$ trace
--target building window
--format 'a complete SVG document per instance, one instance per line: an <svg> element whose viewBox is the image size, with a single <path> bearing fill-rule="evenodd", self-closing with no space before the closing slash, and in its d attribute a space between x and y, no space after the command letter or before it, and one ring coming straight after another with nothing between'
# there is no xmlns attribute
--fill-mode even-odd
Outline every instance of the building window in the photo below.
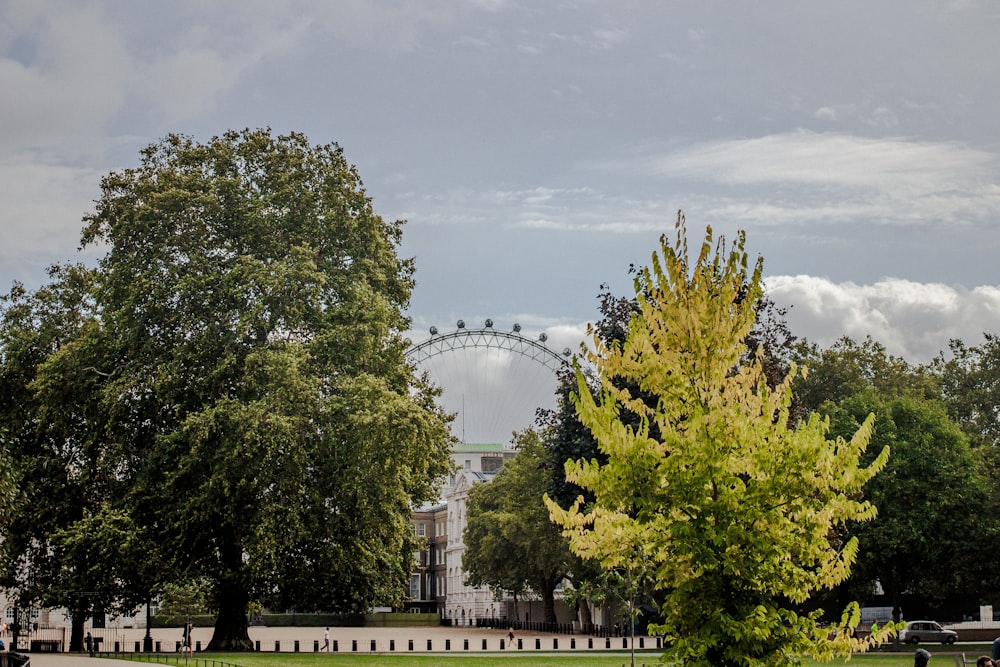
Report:
<svg viewBox="0 0 1000 667"><path fill-rule="evenodd" d="M412 575L410 585L410 598L414 600L420 600L420 574L416 574Z"/></svg>
<svg viewBox="0 0 1000 667"><path fill-rule="evenodd" d="M465 459L465 466L464 466L466 470L470 470L472 469L471 460L467 459L466 461Z"/></svg>
<svg viewBox="0 0 1000 667"><path fill-rule="evenodd" d="M418 532L417 534L422 537L426 535L426 525L422 523L418 525Z"/></svg>

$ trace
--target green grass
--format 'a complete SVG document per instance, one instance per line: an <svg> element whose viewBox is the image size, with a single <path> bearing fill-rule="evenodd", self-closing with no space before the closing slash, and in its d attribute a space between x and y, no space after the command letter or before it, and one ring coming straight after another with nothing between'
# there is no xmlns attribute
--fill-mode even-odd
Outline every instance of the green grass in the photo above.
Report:
<svg viewBox="0 0 1000 667"><path fill-rule="evenodd" d="M201 654L187 661L182 657L170 655L168 664L192 667L214 667L219 667L224 663L248 667L372 667L384 665L395 667L462 667L468 665L478 667L614 667L631 665L631 656L626 652L583 653L579 651L556 655L523 651L517 652L472 652L449 655L440 653L416 655L410 654L363 654L267 653ZM837 660L827 664L803 659L802 667L820 667L824 665L846 665L850 667L912 667L914 649L906 647L897 652L883 652L853 656L849 661ZM969 661L990 651L989 644L946 647L931 645L926 646L933 656L929 667L951 667L954 663L953 654L964 652ZM658 664L659 654L648 651L636 652L634 664L650 666Z"/></svg>

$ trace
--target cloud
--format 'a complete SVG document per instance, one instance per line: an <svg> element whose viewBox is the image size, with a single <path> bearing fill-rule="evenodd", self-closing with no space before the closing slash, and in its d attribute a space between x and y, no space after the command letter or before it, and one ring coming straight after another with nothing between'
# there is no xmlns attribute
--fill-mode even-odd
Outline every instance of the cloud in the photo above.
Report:
<svg viewBox="0 0 1000 667"><path fill-rule="evenodd" d="M910 140L903 138L870 138L838 133L818 133L803 130L754 138L703 142L626 162L610 161L598 168L603 172L621 171L658 178L679 193L677 197L691 217L710 224L725 222L754 225L825 224L864 220L869 224L944 226L965 225L992 227L1000 202L1000 154L986 150L971 148L960 143ZM838 112L825 108L817 113L834 118Z"/></svg>
<svg viewBox="0 0 1000 667"><path fill-rule="evenodd" d="M653 168L661 174L676 178L695 178L742 185L785 183L863 188L903 187L908 194L938 192L979 180L985 171L996 173L1000 165L1000 158L995 154L948 142L911 141L897 138L874 139L842 134L797 131L751 139L730 140L701 143L654 160Z"/></svg>
<svg viewBox="0 0 1000 667"><path fill-rule="evenodd" d="M5 125L0 135L0 145L6 153L27 149L57 150L63 155L76 153L88 155L99 149L98 137L123 102L131 59L123 42L104 14L94 7L74 4L36 5L29 3L7 3L5 7L6 30L0 42L0 115Z"/></svg>
<svg viewBox="0 0 1000 667"><path fill-rule="evenodd" d="M983 332L1000 333L1000 286L985 285L970 289L938 283L922 283L889 277L866 286L847 282L838 283L816 276L796 275L792 276L773 276L766 279L768 295L780 306L790 306L787 318L792 333L826 348L843 335L859 340L869 335L884 345L889 352L913 363L925 363L947 349L949 340L956 337L971 345L980 344Z"/></svg>

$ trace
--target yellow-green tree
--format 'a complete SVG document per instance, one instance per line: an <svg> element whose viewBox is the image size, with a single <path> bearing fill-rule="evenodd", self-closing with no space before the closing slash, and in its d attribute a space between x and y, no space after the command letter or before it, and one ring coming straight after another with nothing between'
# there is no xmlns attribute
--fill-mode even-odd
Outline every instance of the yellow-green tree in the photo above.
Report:
<svg viewBox="0 0 1000 667"><path fill-rule="evenodd" d="M743 232L729 248L721 238L715 245L710 227L694 262L689 256L683 216L678 215L674 245L661 236L661 250L634 280L640 312L632 318L625 341L606 348L597 336L589 359L600 371L603 389L595 400L581 376L575 402L582 422L592 431L608 461L567 461L566 479L593 493L594 501L584 506L582 497L568 511L549 501L550 516L562 526L578 556L598 559L604 567L650 578L658 591L668 659L688 666L785 665L804 654L825 660L867 646L851 636L858 619L856 604L847 609L835 630L817 628L818 613L804 614L797 610L814 593L845 580L859 548L855 540L841 538L846 522L871 520L877 510L861 496L862 486L886 464L888 447L867 468L858 464L872 434L870 416L850 439L827 439L828 423L815 415L793 426L788 423L794 369L771 391L762 372L760 352L747 354L745 340L755 321L754 306L762 295L762 259L749 270ZM606 380L613 377L634 379L637 395ZM619 417L624 411L641 416L637 425L625 425Z"/></svg>

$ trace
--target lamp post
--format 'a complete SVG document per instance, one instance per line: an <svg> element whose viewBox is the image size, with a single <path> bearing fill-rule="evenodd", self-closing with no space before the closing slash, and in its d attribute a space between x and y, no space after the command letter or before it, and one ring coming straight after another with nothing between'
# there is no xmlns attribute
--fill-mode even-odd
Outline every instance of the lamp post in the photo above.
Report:
<svg viewBox="0 0 1000 667"><path fill-rule="evenodd" d="M150 595L147 593L146 610L146 631L143 640L143 651L150 654L153 650L153 640L151 634L151 602Z"/></svg>

